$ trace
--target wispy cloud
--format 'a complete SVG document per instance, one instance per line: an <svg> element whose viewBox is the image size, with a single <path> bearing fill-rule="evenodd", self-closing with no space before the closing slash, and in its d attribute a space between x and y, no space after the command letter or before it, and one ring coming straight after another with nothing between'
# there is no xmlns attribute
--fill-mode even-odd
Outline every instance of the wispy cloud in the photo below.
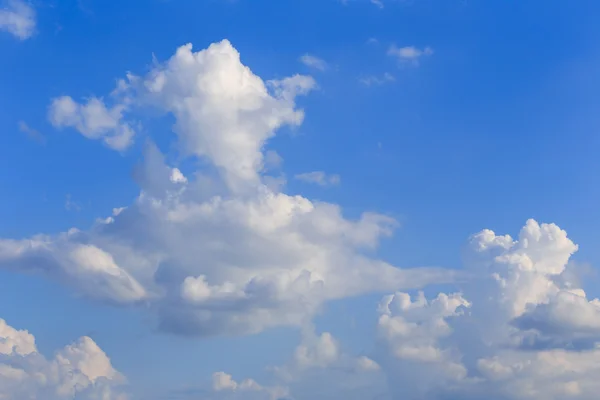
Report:
<svg viewBox="0 0 600 400"><path fill-rule="evenodd" d="M320 58L313 55L308 54L304 54L304 55L300 57L300 62L307 66L307 67L315 69L320 71L324 71L328 69L329 67L327 62Z"/></svg>
<svg viewBox="0 0 600 400"><path fill-rule="evenodd" d="M28 138L40 144L45 144L46 142L46 138L39 131L35 129L30 127L28 124L23 121L19 121L18 124L19 131L25 134Z"/></svg>
<svg viewBox="0 0 600 400"><path fill-rule="evenodd" d="M395 77L391 74L387 72L380 76L371 75L359 78L359 83L365 86L371 87L372 86L380 86L389 83L395 82Z"/></svg>
<svg viewBox="0 0 600 400"><path fill-rule="evenodd" d="M34 9L28 4L21 0L8 0L4 7L0 8L0 29L9 33L21 40L29 39L35 33L36 23L36 14Z"/></svg>
<svg viewBox="0 0 600 400"><path fill-rule="evenodd" d="M433 49L430 47L424 47L422 50L414 46L398 47L396 45L392 44L388 50L387 55L396 58L400 62L407 62L415 64L413 65L418 65L421 58L427 56L431 56L433 53Z"/></svg>
<svg viewBox="0 0 600 400"><path fill-rule="evenodd" d="M341 179L339 175L335 174L331 174L329 175L322 171L312 171L314 172L303 173L295 175L295 179L306 182L307 183L316 184L323 187L328 186L335 186L341 184Z"/></svg>
<svg viewBox="0 0 600 400"><path fill-rule="evenodd" d="M71 194L67 194L66 196L65 205L65 209L68 211L74 211L79 212L82 208L80 204L72 200L72 198Z"/></svg>

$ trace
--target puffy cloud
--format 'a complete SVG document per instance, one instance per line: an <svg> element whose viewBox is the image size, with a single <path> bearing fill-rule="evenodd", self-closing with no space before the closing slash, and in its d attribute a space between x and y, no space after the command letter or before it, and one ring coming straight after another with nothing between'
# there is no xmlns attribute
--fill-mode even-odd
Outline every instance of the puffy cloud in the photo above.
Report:
<svg viewBox="0 0 600 400"><path fill-rule="evenodd" d="M431 56L433 53L433 49L430 47L424 47L422 50L414 46L397 47L396 45L391 45L387 53L390 56L395 58L402 63L409 62L415 65L418 65L421 58L427 56Z"/></svg>
<svg viewBox="0 0 600 400"><path fill-rule="evenodd" d="M230 189L237 191L258 185L264 160L263 148L267 140L275 135L276 130L284 125L299 126L305 117L303 111L295 108L295 97L308 93L317 86L311 77L297 75L283 79L265 82L241 62L239 53L228 40L224 40L198 52L193 53L191 44L180 47L172 58L163 64L157 66L145 77L130 77L131 89L137 93L139 102L152 105L175 116L176 122L174 129L178 135L180 148L184 154L197 156L208 160L222 173Z"/></svg>
<svg viewBox="0 0 600 400"><path fill-rule="evenodd" d="M316 398L351 399L377 398L382 399L409 398L424 398L434 400L464 399L531 400L542 398L556 400L579 399L590 400L596 398L600 388L596 378L600 367L598 328L598 300L588 300L569 272L569 260L577 247L560 228L553 224L540 224L530 219L516 239L485 230L471 237L465 249L465 264L470 273L470 279L463 283L463 292L451 294L441 293L429 300L422 291L415 294L400 292L385 296L378 307L377 345L373 355L356 357L345 353L340 343L329 333L316 334L311 330L306 331L289 364L275 369L276 375L285 381L293 398L299 400Z"/></svg>
<svg viewBox="0 0 600 400"><path fill-rule="evenodd" d="M570 258L578 248L557 225L528 220L516 240L507 235L499 236L487 229L470 238L465 254L465 263L472 275L461 294L449 295L442 294L430 301L420 292L413 301L407 293L398 293L385 297L380 305L378 329L383 348L375 359L390 378L390 391L393 396L425 397L429 399L447 399L451 398L530 399L544 398L560 400L571 398L593 399L599 387L594 377L598 370L598 300L587 300L584 290L574 286L573 280L564 278Z"/></svg>
<svg viewBox="0 0 600 400"><path fill-rule="evenodd" d="M219 399L223 398L227 399L260 400L280 400L288 397L289 393L288 389L280 386L268 387L263 386L251 379L246 379L238 383L234 380L232 376L223 372L218 372L213 375L213 391L220 394Z"/></svg>
<svg viewBox="0 0 600 400"><path fill-rule="evenodd" d="M61 281L73 287L79 292L88 296L120 303L130 303L144 299L147 295L145 289L125 270L118 266L111 254L91 244L87 244L79 231L72 230L66 233L55 236L49 236L39 235L27 240L0 240L0 265L22 272L29 272L39 273ZM78 241L76 237L81 237L83 241Z"/></svg>
<svg viewBox="0 0 600 400"><path fill-rule="evenodd" d="M272 368L276 377L282 380L290 390L290 397L296 399L330 398L335 399L358 399L371 398L375 395L379 395L386 390L385 377L378 363L366 356L355 357L343 350L341 344L331 333L327 332L316 334L313 327L306 327L303 332L301 342L296 348L288 363L282 366Z"/></svg>
<svg viewBox="0 0 600 400"><path fill-rule="evenodd" d="M281 185L270 186L266 170L282 161L264 148L280 127L301 125L304 112L296 106L297 97L317 87L312 77L298 76L265 82L241 62L240 55L227 40L195 53L189 45L181 47L167 62L156 64L146 76L130 75L119 84L117 105L109 109L98 97L82 105L63 97L57 125L74 127L90 138L105 139L138 108L151 107L174 117L178 145L185 156L201 159L206 167L187 172L167 163L157 147L149 143L134 176L141 189L133 204L120 208L85 231L73 230L57 235L37 235L27 239L0 239L0 267L46 275L88 296L117 304L142 304L157 314L161 329L189 335L223 335L257 333L275 326L305 327L301 341L286 364L273 370L283 385L263 386L250 379L238 382L225 373L216 373L210 398L255 399L372 398L478 399L483 396L495 400L596 398L598 365L599 299L589 299L568 265L578 248L558 226L529 220L516 238L484 230L470 237L463 256L468 278L460 282L460 292L431 297L407 291L432 283L450 283L457 274L442 269L400 269L373 257L369 252L393 232L397 222L384 215L366 212L356 219L345 218L340 206L285 193ZM119 375L90 338L62 350L50 362L37 353L32 336L0 324L0 360L11 359L0 366L4 390L26 395L77 396L110 399ZM325 302L373 292L388 292L378 308L377 337L374 353L357 357L346 353L341 342L328 332L318 333L306 327ZM397 57L415 61L428 51L397 49ZM78 372L62 375L65 370Z"/></svg>
<svg viewBox="0 0 600 400"><path fill-rule="evenodd" d="M120 104L108 109L103 100L95 97L90 99L84 104L77 103L69 96L64 96L53 99L49 109L49 119L52 125L57 128L71 127L75 129L84 136L90 139L102 139L106 145L116 150L124 150L132 144L135 131L129 123L123 121L124 104Z"/></svg>
<svg viewBox="0 0 600 400"><path fill-rule="evenodd" d="M383 298L379 308L380 315L377 328L383 348L380 362L386 372L397 384L390 389L395 396L407 396L411 398L435 398L437 391L462 381L467 375L467 370L461 363L460 354L450 347L445 348L441 340L450 336L453 331L449 323L449 319L459 316L471 305L459 294L446 295L442 293L429 302L421 291L413 301L408 293L399 292Z"/></svg>
<svg viewBox="0 0 600 400"><path fill-rule="evenodd" d="M340 175L335 174L329 175L322 171L312 171L314 172L303 173L295 175L295 179L308 183L316 184L320 186L332 186L339 185L341 181Z"/></svg>
<svg viewBox="0 0 600 400"><path fill-rule="evenodd" d="M30 38L35 33L36 25L36 11L28 4L22 0L8 0L2 8L0 8L0 30L3 30L13 35L19 39L24 40Z"/></svg>
<svg viewBox="0 0 600 400"><path fill-rule="evenodd" d="M400 269L369 256L366 251L376 248L380 240L392 234L397 222L387 216L367 212L355 220L345 218L339 205L312 201L300 195L288 195L272 185L265 174L265 165L273 156L265 157L265 145L281 126L301 124L304 114L296 105L296 97L307 93L316 86L312 78L298 75L266 83L242 63L239 54L227 40L197 52L189 45L181 46L169 60L158 64L145 76L128 75L113 93L119 103L111 109L95 97L82 106L68 97L54 99L51 114L58 125L73 126L86 136L106 140L136 108L149 107L174 116L177 144L185 155L203 160L206 167L184 174L177 168L166 164L164 155L151 142L146 146L144 160L134 171L134 177L142 191L132 205L116 211L85 231L74 230L56 235L38 235L25 240L0 239L0 266L16 271L33 271L58 280L84 295L117 304L143 304L158 315L160 329L188 335L223 335L256 333L275 326L304 326L326 301L369 293L421 287L432 282L447 282L453 280L453 272L432 268Z"/></svg>
<svg viewBox="0 0 600 400"><path fill-rule="evenodd" d="M308 54L304 54L304 55L300 57L300 62L307 66L307 67L315 69L320 71L324 71L329 68L329 65L322 59L313 55Z"/></svg>
<svg viewBox="0 0 600 400"><path fill-rule="evenodd" d="M69 399L92 400L96 399L111 400L124 400L128 399L118 388L125 383L124 377L114 369L108 357L91 338L85 337L57 352L53 359L48 360L36 350L35 337L26 331L15 329L0 319L0 399L30 399L41 398L51 400L65 400Z"/></svg>

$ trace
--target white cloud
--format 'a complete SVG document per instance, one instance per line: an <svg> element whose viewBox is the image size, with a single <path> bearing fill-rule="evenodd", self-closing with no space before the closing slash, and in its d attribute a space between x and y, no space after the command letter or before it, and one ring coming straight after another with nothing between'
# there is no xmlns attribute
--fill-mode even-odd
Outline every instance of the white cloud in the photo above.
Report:
<svg viewBox="0 0 600 400"><path fill-rule="evenodd" d="M320 71L324 71L328 69L329 67L328 63L322 59L313 55L308 54L304 54L304 55L300 57L300 62L307 66L307 67L315 69Z"/></svg>
<svg viewBox="0 0 600 400"><path fill-rule="evenodd" d="M303 173L295 175L295 179L302 181L307 183L316 184L320 186L335 186L340 184L341 180L340 176L336 174L329 175L322 171L312 171L314 172Z"/></svg>
<svg viewBox="0 0 600 400"><path fill-rule="evenodd" d="M126 107L122 103L111 108L107 108L103 100L95 97L90 99L84 104L77 103L69 96L64 96L53 99L49 109L49 119L52 125L57 128L71 127L75 129L84 136L90 139L102 139L106 145L115 150L124 150L132 144L135 132L129 123L123 121L123 113Z"/></svg>
<svg viewBox="0 0 600 400"><path fill-rule="evenodd" d="M259 400L279 400L288 397L289 393L288 389L282 386L266 387L259 384L255 381L251 379L246 379L240 382L236 382L231 375L223 372L217 372L213 374L213 391L224 395L228 399Z"/></svg>
<svg viewBox="0 0 600 400"><path fill-rule="evenodd" d="M297 96L308 93L315 85L313 78L297 75L275 81L264 81L241 62L239 54L227 40L193 53L191 45L182 46L167 62L159 63L145 76L128 75L127 82L121 81L116 92L126 106L107 107L97 98L80 106L67 97L54 101L56 112L52 114L59 125L73 126L90 139L102 138L122 124L126 115L142 107L151 107L174 116L177 144L184 155L201 158L208 167L185 174L166 163L163 154L152 143L146 147L144 161L136 168L134 176L142 191L132 205L99 221L87 231L72 230L58 235L38 235L26 240L0 239L0 267L18 271L32 271L57 280L83 295L117 304L143 304L157 314L161 329L187 335L226 335L255 333L277 326L302 326L328 301L368 293L420 287L432 282L447 282L453 280L453 272L427 268L401 269L367 255L364 250L376 248L381 239L391 235L396 224L391 218L368 212L356 219L346 219L338 205L312 201L299 195L289 195L273 187L265 174L265 145L281 126L301 124L304 114L295 104Z"/></svg>
<svg viewBox="0 0 600 400"><path fill-rule="evenodd" d="M298 400L317 398L350 399L379 398L389 400L397 398L422 398L434 400L462 399L523 400L547 399L556 400L578 399L591 400L596 398L600 385L596 377L600 370L600 358L598 330L598 300L587 301L584 292L565 276L570 257L578 248L559 227L552 224L540 224L530 219L515 240L509 236L498 236L490 230L485 230L471 237L465 252L465 264L473 276L464 286L464 292L447 295L442 292L429 301L421 291L414 296L400 291L384 297L378 308L379 319L377 323L378 343L373 355L354 357L344 352L340 343L329 333L316 334L310 329L306 330L289 363L273 371L289 387L291 396ZM532 336L537 339L550 337L552 346L527 345ZM588 347L571 346L583 337L590 342Z"/></svg>
<svg viewBox="0 0 600 400"><path fill-rule="evenodd" d="M53 359L47 359L38 352L33 335L26 331L16 329L8 325L4 320L0 319L0 399L31 399L66 400L74 399L89 400L99 399L108 400L127 400L127 396L118 389L125 383L125 378L111 366L110 360L90 337L82 337L76 342L67 346L56 353Z"/></svg>
<svg viewBox="0 0 600 400"><path fill-rule="evenodd" d="M25 240L0 239L0 267L15 271L39 273L56 280L86 296L117 304L140 305L156 313L161 329L188 335L225 335L254 333L278 326L304 327L300 343L286 364L274 369L275 383L266 387L251 380L237 381L223 372L214 375L212 398L274 399L283 396L305 399L425 398L435 400L488 398L494 400L595 399L600 388L596 377L600 370L600 300L589 298L568 266L578 248L558 226L528 220L516 239L486 229L470 237L463 255L468 278L460 281L460 292L429 297L408 291L432 283L451 282L456 273L438 269L399 269L367 253L393 232L397 222L382 215L368 212L355 219L345 218L339 205L315 201L268 186L265 171L271 164L281 165L281 158L266 154L266 145L281 126L302 124L303 111L296 106L297 96L308 93L316 84L311 77L300 76L265 82L242 63L238 52L225 40L197 53L183 45L169 61L157 64L146 76L131 76L118 87L122 100L111 109L102 102L79 104L67 101L58 110L58 120L92 139L102 139L139 107L151 107L174 117L177 143L184 154L202 159L208 167L184 173L168 163L156 146L149 144L135 174L141 193L128 208L120 208L85 231L73 230L57 235L37 235ZM60 352L50 361L38 354L32 336L0 324L0 389L28 396L72 396L74 391L112 391L117 375L106 356L88 338ZM394 293L383 298L377 312L375 349L370 354L351 355L331 332L316 333L307 327L325 302L373 292ZM316 181L329 182L326 173L316 174ZM411 60L422 56L406 51L403 57ZM64 369L75 373L62 376Z"/></svg>
<svg viewBox="0 0 600 400"><path fill-rule="evenodd" d="M370 0L371 3L380 8L384 8L384 4L383 1L379 0Z"/></svg>
<svg viewBox="0 0 600 400"><path fill-rule="evenodd" d="M391 45L387 53L390 56L396 58L399 62L403 63L408 62L418 66L421 58L426 56L430 56L433 54L433 50L431 47L427 47L420 49L414 46L398 47L395 45Z"/></svg>
<svg viewBox="0 0 600 400"><path fill-rule="evenodd" d="M28 39L35 33L36 25L36 12L29 4L22 0L7 0L2 8L0 8L0 30L3 30L22 40Z"/></svg>
<svg viewBox="0 0 600 400"><path fill-rule="evenodd" d="M368 87L375 86L380 86L389 83L395 82L395 77L389 73L385 73L381 76L371 75L359 78L359 82L363 85Z"/></svg>

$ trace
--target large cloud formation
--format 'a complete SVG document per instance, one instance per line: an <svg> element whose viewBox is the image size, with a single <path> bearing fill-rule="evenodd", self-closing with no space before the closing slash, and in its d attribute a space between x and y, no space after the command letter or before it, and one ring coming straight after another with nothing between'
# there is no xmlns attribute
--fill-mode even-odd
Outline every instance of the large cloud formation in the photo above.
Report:
<svg viewBox="0 0 600 400"><path fill-rule="evenodd" d="M205 165L185 175L176 167L167 165L164 155L150 141L146 147L144 161L134 173L142 192L131 206L117 209L86 232L74 229L58 235L39 235L23 240L0 240L0 267L44 274L67 285L80 294L116 304L145 304L157 313L161 329L188 335L211 335L256 333L273 326L300 326L307 322L325 301L372 292L414 288L431 283L451 280L451 272L437 269L400 269L366 255L383 237L390 236L397 222L377 213L365 213L356 220L345 219L338 205L312 201L299 195L288 195L271 186L264 167L266 142L282 127L300 125L305 114L296 105L296 98L317 87L312 78L300 75L265 82L242 63L238 51L226 40L194 53L191 45L181 46L166 63L156 64L146 76L128 75L111 94L109 107L102 98L87 99L82 105L66 95L51 101L48 118L54 125L69 127L92 139L102 139L111 148L122 150L135 139L133 113L140 108L152 108L160 113L172 115L180 153Z"/></svg>
<svg viewBox="0 0 600 400"><path fill-rule="evenodd" d="M155 64L146 76L128 75L107 98L93 98L81 103L67 96L54 99L49 108L49 120L122 152L140 136L135 111L148 107L173 117L179 153L202 166L188 172L166 162L165 155L150 141L145 147L144 160L134 172L141 193L129 207L118 208L87 230L72 229L57 235L37 235L27 239L0 239L0 268L45 275L88 297L118 305L142 305L155 312L161 329L181 334L202 336L257 333L276 326L302 327L301 342L284 365L272 367L273 382L266 386L251 379L236 380L225 372L216 372L206 399L413 399L442 400L487 398L492 400L595 399L600 389L596 375L600 370L600 299L589 299L570 269L570 258L578 248L557 225L527 221L516 239L484 230L470 238L464 253L466 276L455 293L441 293L431 298L412 290L434 283L453 283L454 272L432 268L399 269L369 255L382 239L392 234L397 222L387 216L368 212L353 221L344 217L339 206L284 193L265 167L269 162L268 141L281 127L301 125L305 113L297 106L298 97L317 88L313 78L299 75L266 83L241 62L240 55L227 40L193 53L191 45L182 46L167 62ZM50 362L38 354L31 336L0 324L0 394L7 398L73 398L78 395L107 400L121 399L113 384L123 381L102 352L88 337L60 352ZM377 307L377 336L372 353L350 354L331 332L316 332L311 319L325 302L373 292L388 293Z"/></svg>

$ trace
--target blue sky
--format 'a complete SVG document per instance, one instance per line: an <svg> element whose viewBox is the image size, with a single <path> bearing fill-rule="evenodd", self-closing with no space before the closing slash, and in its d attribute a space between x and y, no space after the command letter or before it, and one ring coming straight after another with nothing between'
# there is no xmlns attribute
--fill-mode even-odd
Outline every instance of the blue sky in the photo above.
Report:
<svg viewBox="0 0 600 400"><path fill-rule="evenodd" d="M302 1L68 0L40 1L0 0L0 124L3 142L0 152L0 317L15 329L0 329L0 352L0 379L0 398L103 399L368 399L373 398L475 399L483 393L495 399L594 399L598 354L592 345L600 340L600 309L595 268L600 262L598 150L600 67L596 2L525 2L309 0ZM579 365L576 374L544 375L545 366ZM407 307L404 292L414 296Z"/></svg>

